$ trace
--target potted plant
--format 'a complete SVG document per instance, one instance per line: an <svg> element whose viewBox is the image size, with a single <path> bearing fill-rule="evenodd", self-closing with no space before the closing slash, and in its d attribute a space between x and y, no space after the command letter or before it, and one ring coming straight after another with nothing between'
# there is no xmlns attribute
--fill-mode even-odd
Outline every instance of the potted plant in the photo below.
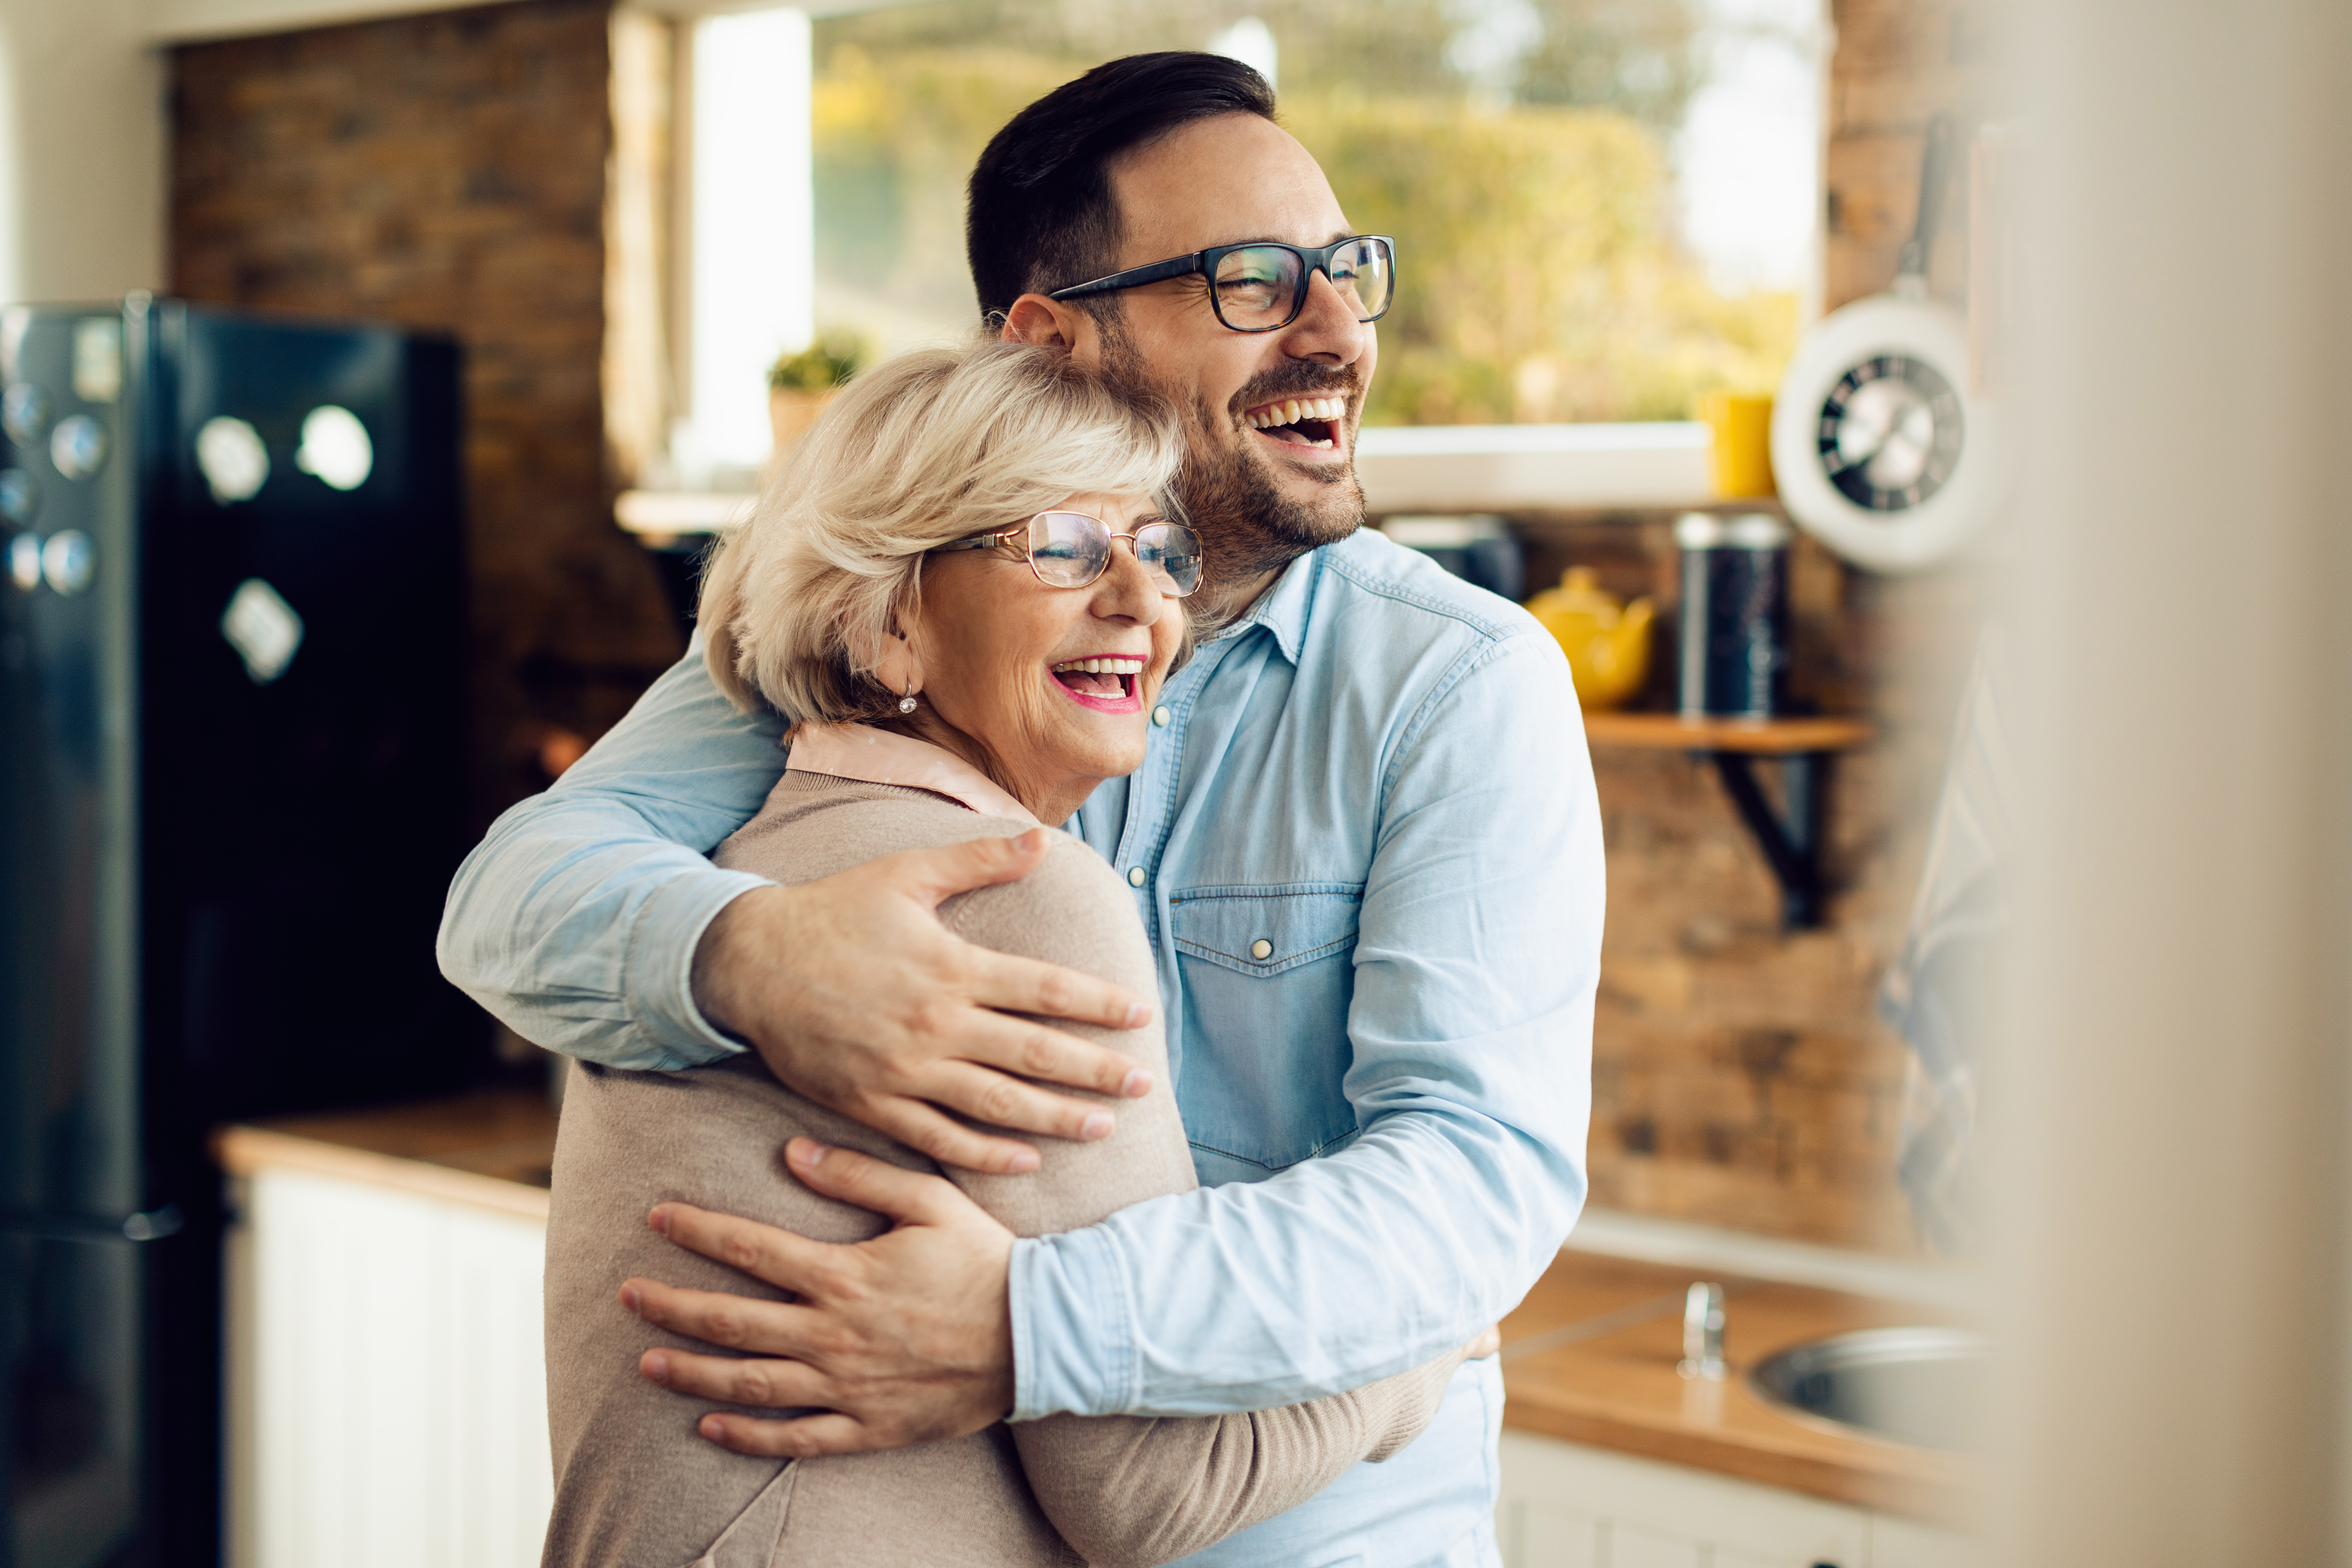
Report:
<svg viewBox="0 0 2352 1568"><path fill-rule="evenodd" d="M775 449L779 454L788 449L812 425L835 388L851 378L871 355L869 346L862 337L844 328L830 328L804 349L782 355L769 370L770 406Z"/></svg>

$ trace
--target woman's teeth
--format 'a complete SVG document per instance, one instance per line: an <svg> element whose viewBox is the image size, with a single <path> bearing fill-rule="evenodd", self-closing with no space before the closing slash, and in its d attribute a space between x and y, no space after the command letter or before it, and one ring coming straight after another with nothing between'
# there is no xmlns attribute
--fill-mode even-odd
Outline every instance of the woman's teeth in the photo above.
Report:
<svg viewBox="0 0 2352 1568"><path fill-rule="evenodd" d="M1066 661L1052 667L1052 674L1071 690L1093 697L1116 699L1129 695L1130 682L1142 672L1147 660L1140 657L1113 656Z"/></svg>

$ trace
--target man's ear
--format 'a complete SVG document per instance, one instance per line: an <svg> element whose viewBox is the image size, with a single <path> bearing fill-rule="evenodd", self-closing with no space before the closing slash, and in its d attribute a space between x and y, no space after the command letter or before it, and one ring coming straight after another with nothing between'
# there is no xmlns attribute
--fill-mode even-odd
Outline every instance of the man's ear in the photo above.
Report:
<svg viewBox="0 0 2352 1568"><path fill-rule="evenodd" d="M1003 341L1075 350L1080 342L1086 317L1074 308L1037 293L1025 293L1018 298L1005 313L1000 335Z"/></svg>

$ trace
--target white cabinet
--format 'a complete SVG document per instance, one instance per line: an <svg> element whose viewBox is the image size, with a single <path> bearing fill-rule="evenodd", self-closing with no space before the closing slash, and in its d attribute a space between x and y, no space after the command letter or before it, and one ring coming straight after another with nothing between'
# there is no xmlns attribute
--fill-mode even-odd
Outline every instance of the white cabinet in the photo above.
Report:
<svg viewBox="0 0 2352 1568"><path fill-rule="evenodd" d="M1507 1568L1981 1568L1981 1558L1964 1538L1919 1524L1715 1474L1507 1429L1502 1436L1498 1534Z"/></svg>
<svg viewBox="0 0 2352 1568"><path fill-rule="evenodd" d="M310 1172L263 1168L247 1176L229 1259L231 1562L237 1568L526 1568L537 1563L552 1496L546 1421L541 1307L545 1225L472 1205Z"/></svg>

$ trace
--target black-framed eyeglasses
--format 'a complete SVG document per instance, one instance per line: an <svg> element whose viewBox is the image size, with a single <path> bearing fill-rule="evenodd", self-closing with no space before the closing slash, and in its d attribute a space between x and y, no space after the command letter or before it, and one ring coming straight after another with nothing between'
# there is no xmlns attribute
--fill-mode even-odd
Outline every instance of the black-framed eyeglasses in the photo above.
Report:
<svg viewBox="0 0 2352 1568"><path fill-rule="evenodd" d="M1104 521L1075 511L1049 510L1015 527L978 535L935 547L935 552L1020 547L1037 580L1055 587L1080 588L1093 584L1108 570L1114 541L1125 539L1164 596L1180 598L1189 595L1199 584L1202 566L1199 536L1187 526L1166 521L1148 522L1125 534L1115 533Z"/></svg>
<svg viewBox="0 0 2352 1568"><path fill-rule="evenodd" d="M1387 312L1394 297L1394 239L1385 236L1352 236L1318 249L1267 241L1219 247L1119 272L1050 293L1056 301L1134 287L1200 272L1211 280L1210 298L1221 324L1239 332L1264 332L1286 327L1301 313L1314 274L1322 272L1361 322L1375 321Z"/></svg>

